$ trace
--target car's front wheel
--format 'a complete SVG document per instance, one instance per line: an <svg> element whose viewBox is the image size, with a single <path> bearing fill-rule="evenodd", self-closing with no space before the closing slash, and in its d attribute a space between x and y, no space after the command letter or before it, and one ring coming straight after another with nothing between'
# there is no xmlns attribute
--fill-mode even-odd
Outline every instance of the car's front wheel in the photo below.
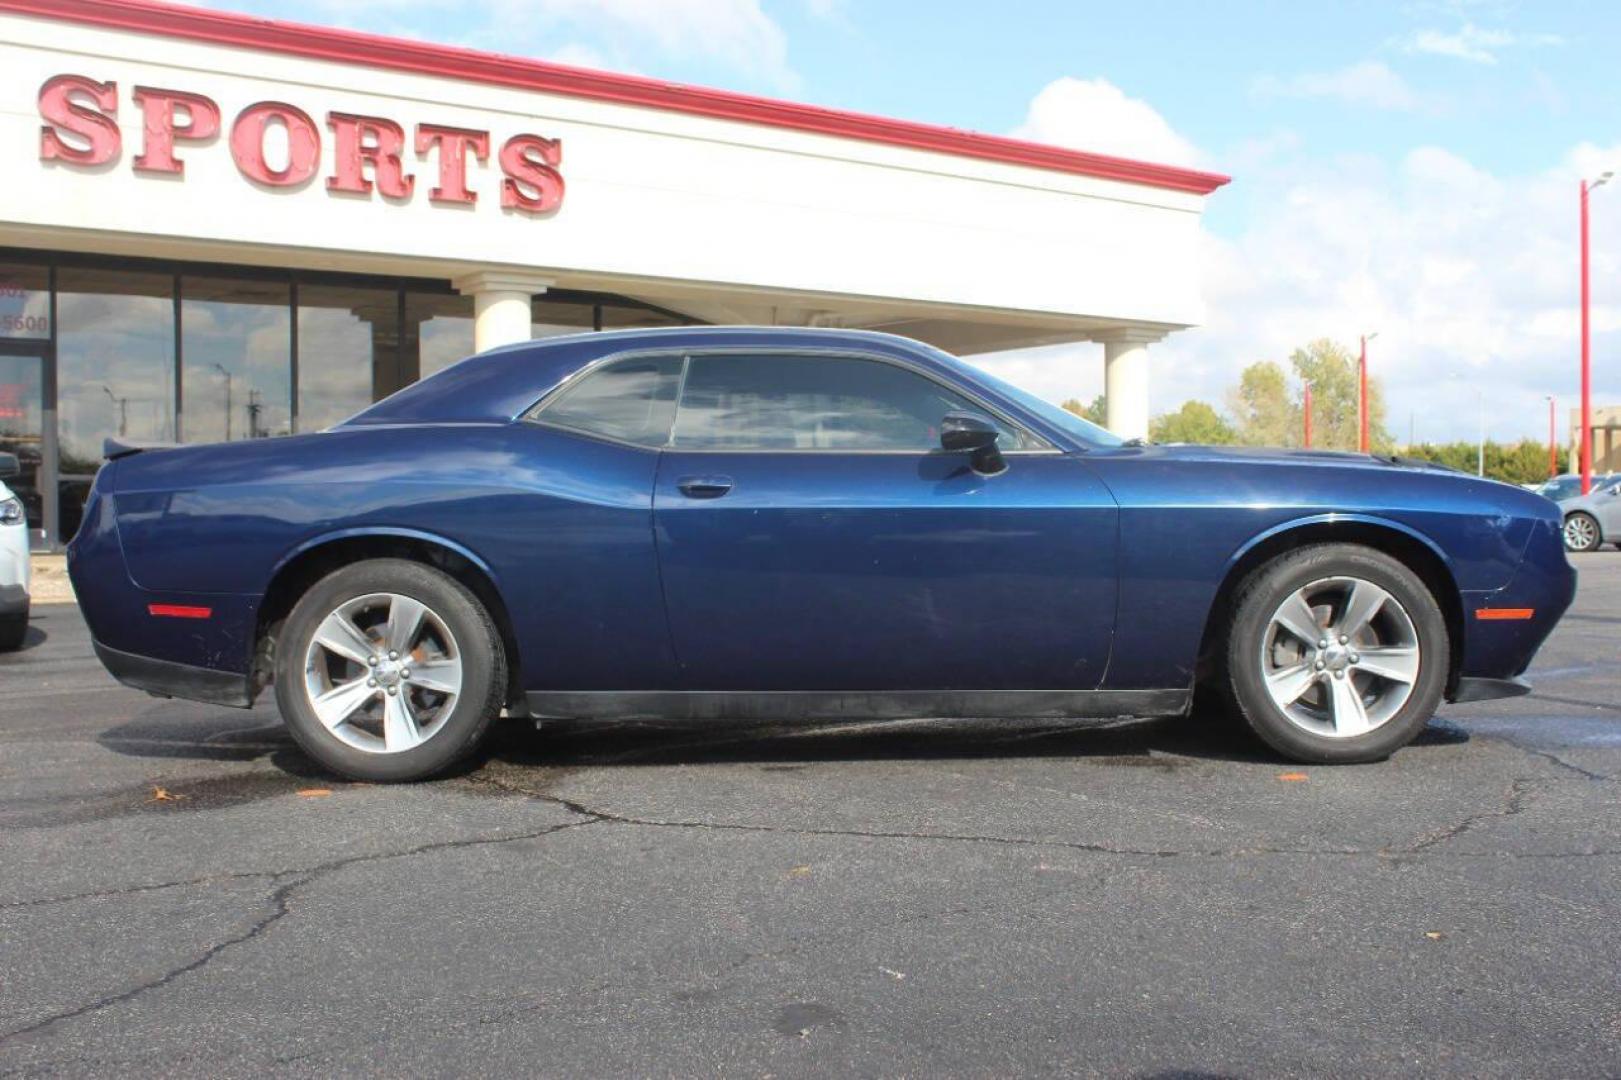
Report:
<svg viewBox="0 0 1621 1080"><path fill-rule="evenodd" d="M1564 525L1564 541L1568 550L1575 552L1588 552L1596 550L1601 544L1601 531L1595 518L1586 512L1576 511L1566 517Z"/></svg>
<svg viewBox="0 0 1621 1080"><path fill-rule="evenodd" d="M1241 717L1262 741L1292 760L1315 763L1351 763L1382 759L1411 740L1424 727L1440 703L1447 676L1450 648L1445 617L1429 588L1409 567L1385 553L1358 545L1326 544L1300 549L1274 559L1249 576L1236 599L1226 659L1229 688Z"/></svg>
<svg viewBox="0 0 1621 1080"><path fill-rule="evenodd" d="M376 559L350 565L318 581L293 607L276 647L275 685L281 712L299 746L324 766L347 776L370 781L409 781L440 774L473 752L504 703L507 667L500 636L478 598L457 580L431 567L405 560Z"/></svg>
<svg viewBox="0 0 1621 1080"><path fill-rule="evenodd" d="M29 621L27 608L21 613L0 618L0 651L15 651L21 648L26 638Z"/></svg>

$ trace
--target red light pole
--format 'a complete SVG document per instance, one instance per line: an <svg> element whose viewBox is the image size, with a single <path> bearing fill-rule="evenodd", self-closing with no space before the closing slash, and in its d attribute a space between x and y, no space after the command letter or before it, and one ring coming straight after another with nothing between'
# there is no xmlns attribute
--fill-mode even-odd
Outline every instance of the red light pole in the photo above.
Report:
<svg viewBox="0 0 1621 1080"><path fill-rule="evenodd" d="M1378 332L1362 335L1360 340L1359 369L1359 452L1368 453L1370 448L1369 431L1369 411L1367 360L1367 342L1378 337Z"/></svg>
<svg viewBox="0 0 1621 1080"><path fill-rule="evenodd" d="M1549 474L1550 480L1558 475L1556 441L1556 399L1552 396L1547 396L1549 408L1549 434L1548 438L1549 452Z"/></svg>
<svg viewBox="0 0 1621 1080"><path fill-rule="evenodd" d="M1303 409L1303 439L1304 447L1308 449L1312 447L1313 420L1312 413L1313 404L1311 383L1307 382L1304 386Z"/></svg>
<svg viewBox="0 0 1621 1080"><path fill-rule="evenodd" d="M1580 188L1580 306L1581 414L1579 453L1582 494L1589 494L1591 490L1592 471L1591 398L1590 288L1589 277L1589 192L1603 185L1614 175L1607 170L1591 183L1584 179Z"/></svg>

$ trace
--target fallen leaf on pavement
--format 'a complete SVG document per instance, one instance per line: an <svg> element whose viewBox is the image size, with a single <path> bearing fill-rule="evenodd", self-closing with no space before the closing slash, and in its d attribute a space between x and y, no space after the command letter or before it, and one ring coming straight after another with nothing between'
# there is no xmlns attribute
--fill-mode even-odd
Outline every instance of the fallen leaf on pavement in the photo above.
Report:
<svg viewBox="0 0 1621 1080"><path fill-rule="evenodd" d="M330 788L307 788L296 791L298 796L308 798L316 798L329 796L332 793Z"/></svg>
<svg viewBox="0 0 1621 1080"><path fill-rule="evenodd" d="M1431 940L1440 940L1444 937L1443 933L1435 931L1425 932L1425 937Z"/></svg>
<svg viewBox="0 0 1621 1080"><path fill-rule="evenodd" d="M1278 775L1277 779L1286 782L1300 782L1307 781L1309 778L1307 774L1299 772L1286 772Z"/></svg>
<svg viewBox="0 0 1621 1080"><path fill-rule="evenodd" d="M808 865L801 865L792 868L788 873L787 877L801 877L809 875L812 868Z"/></svg>
<svg viewBox="0 0 1621 1080"><path fill-rule="evenodd" d="M153 793L151 801L180 801L187 798L183 795L172 793L166 788L159 786L154 786Z"/></svg>

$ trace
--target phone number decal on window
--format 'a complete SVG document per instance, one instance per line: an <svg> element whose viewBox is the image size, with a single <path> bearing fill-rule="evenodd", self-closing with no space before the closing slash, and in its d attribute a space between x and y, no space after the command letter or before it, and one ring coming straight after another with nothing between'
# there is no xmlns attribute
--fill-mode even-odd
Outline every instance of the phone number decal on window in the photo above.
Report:
<svg viewBox="0 0 1621 1080"><path fill-rule="evenodd" d="M13 314L0 314L0 332L14 333L49 334L49 316L37 315Z"/></svg>

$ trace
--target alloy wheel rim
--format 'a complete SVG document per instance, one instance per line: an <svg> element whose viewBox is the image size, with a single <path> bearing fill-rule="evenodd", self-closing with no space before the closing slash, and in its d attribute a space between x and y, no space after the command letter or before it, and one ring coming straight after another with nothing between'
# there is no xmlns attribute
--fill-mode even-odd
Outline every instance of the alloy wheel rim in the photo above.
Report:
<svg viewBox="0 0 1621 1080"><path fill-rule="evenodd" d="M461 652L445 620L421 601L396 593L370 593L343 602L318 624L305 656L305 688L312 711L325 729L351 747L371 753L402 753L425 743L441 731L460 696L463 678Z"/></svg>
<svg viewBox="0 0 1621 1080"><path fill-rule="evenodd" d="M1592 546L1595 536L1594 523L1583 515L1577 514L1570 517L1565 524L1565 534L1567 545L1576 550L1585 550Z"/></svg>
<svg viewBox="0 0 1621 1080"><path fill-rule="evenodd" d="M1407 611L1389 591L1367 580L1350 576L1334 576L1313 581L1289 594L1273 613L1263 639L1259 658L1263 682L1274 704L1291 724L1311 734L1331 738L1352 738L1368 734L1389 722L1411 698L1422 664L1416 627Z"/></svg>

